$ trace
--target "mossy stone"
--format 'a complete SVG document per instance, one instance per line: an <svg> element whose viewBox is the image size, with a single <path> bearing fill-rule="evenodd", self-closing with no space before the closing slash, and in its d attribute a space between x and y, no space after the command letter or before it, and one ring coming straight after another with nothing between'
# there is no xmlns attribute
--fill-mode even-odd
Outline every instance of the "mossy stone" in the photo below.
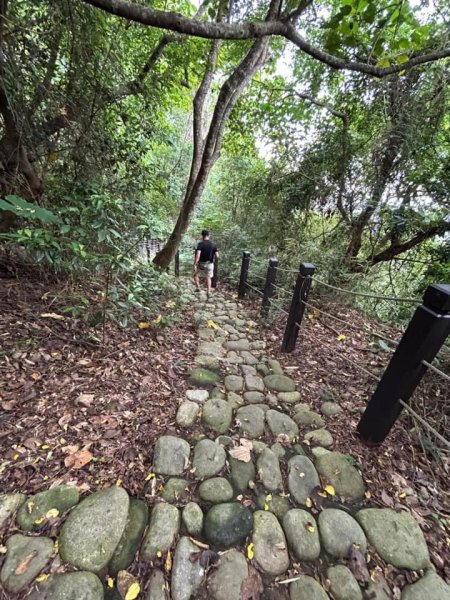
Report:
<svg viewBox="0 0 450 600"><path fill-rule="evenodd" d="M125 530L108 567L109 574L115 577L120 570L125 570L133 561L148 522L149 514L148 506L141 500L132 498L130 504L128 518Z"/></svg>
<svg viewBox="0 0 450 600"><path fill-rule="evenodd" d="M22 504L18 511L16 519L21 529L27 531L31 531L42 525L42 520L51 509L55 509L61 514L79 503L79 492L74 486L59 486L36 494L28 498L26 502ZM35 520L39 521L38 525Z"/></svg>
<svg viewBox="0 0 450 600"><path fill-rule="evenodd" d="M189 372L189 380L190 384L206 389L211 388L220 381L220 377L218 373L214 371L204 368L195 368Z"/></svg>

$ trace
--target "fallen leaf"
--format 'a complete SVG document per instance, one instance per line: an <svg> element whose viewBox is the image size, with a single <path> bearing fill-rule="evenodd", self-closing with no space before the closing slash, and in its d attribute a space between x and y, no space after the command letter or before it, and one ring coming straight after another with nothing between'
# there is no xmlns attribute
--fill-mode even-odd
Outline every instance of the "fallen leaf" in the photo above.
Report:
<svg viewBox="0 0 450 600"><path fill-rule="evenodd" d="M367 568L367 564L364 555L354 543L350 548L349 555L349 564L350 568L354 575L356 579L360 582L369 583L370 576Z"/></svg>
<svg viewBox="0 0 450 600"><path fill-rule="evenodd" d="M39 315L43 318L49 318L57 320L65 320L65 317L56 313L43 313Z"/></svg>
<svg viewBox="0 0 450 600"><path fill-rule="evenodd" d="M229 455L237 460L241 461L246 463L251 461L251 452L249 448L243 446L239 446L230 450L229 451Z"/></svg>
<svg viewBox="0 0 450 600"><path fill-rule="evenodd" d="M18 575L22 575L26 572L28 568L30 563L37 554L37 550L34 550L24 558L15 569L14 574L18 576Z"/></svg>
<svg viewBox="0 0 450 600"><path fill-rule="evenodd" d="M54 518L58 517L59 513L59 510L55 508L51 508L53 509L48 510L45 516L46 519Z"/></svg>
<svg viewBox="0 0 450 600"><path fill-rule="evenodd" d="M36 581L40 583L41 582L42 582L49 578L49 574L40 574L36 579Z"/></svg>
<svg viewBox="0 0 450 600"><path fill-rule="evenodd" d="M335 491L334 487L330 484L329 484L325 486L324 489L328 495L333 496L335 496Z"/></svg>
<svg viewBox="0 0 450 600"><path fill-rule="evenodd" d="M138 328L142 330L150 328L150 326L151 326L149 322L139 322L138 324Z"/></svg>
<svg viewBox="0 0 450 600"><path fill-rule="evenodd" d="M342 341L346 340L346 336L343 334L339 334L341 335L338 335L336 339L338 340L336 341Z"/></svg>
<svg viewBox="0 0 450 600"><path fill-rule="evenodd" d="M160 313L153 321L153 323L158 324L160 323L162 319L162 315Z"/></svg>
<svg viewBox="0 0 450 600"><path fill-rule="evenodd" d="M140 592L140 584L137 582L133 582L135 583L132 583L125 596L125 600L134 600L139 596Z"/></svg>
<svg viewBox="0 0 450 600"><path fill-rule="evenodd" d="M217 330L218 329L218 325L212 320L210 318L207 322L207 327L213 329L213 330Z"/></svg>
<svg viewBox="0 0 450 600"><path fill-rule="evenodd" d="M254 558L254 543L250 543L247 547L247 557L250 561L251 560Z"/></svg>
<svg viewBox="0 0 450 600"><path fill-rule="evenodd" d="M64 463L66 467L70 468L79 469L83 467L87 464L93 459L93 455L87 450L81 450L66 457Z"/></svg>
<svg viewBox="0 0 450 600"><path fill-rule="evenodd" d="M248 576L242 581L240 591L240 600L260 600L261 594L264 590L261 577L257 570L249 564L248 571Z"/></svg>
<svg viewBox="0 0 450 600"><path fill-rule="evenodd" d="M316 530L315 526L310 522L306 523L305 527L310 533L314 533Z"/></svg>
<svg viewBox="0 0 450 600"><path fill-rule="evenodd" d="M165 568L166 573L169 574L172 568L172 558L170 550L169 550L166 555Z"/></svg>

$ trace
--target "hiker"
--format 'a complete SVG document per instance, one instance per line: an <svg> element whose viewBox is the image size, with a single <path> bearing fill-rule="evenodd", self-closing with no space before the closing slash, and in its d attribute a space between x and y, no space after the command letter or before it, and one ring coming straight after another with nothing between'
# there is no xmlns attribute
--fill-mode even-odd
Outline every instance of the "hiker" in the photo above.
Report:
<svg viewBox="0 0 450 600"><path fill-rule="evenodd" d="M211 288L211 284L214 273L214 260L219 257L217 247L209 238L210 235L208 230L202 230L202 241L199 242L196 248L193 269L193 277L196 288L195 292L200 292L200 276L206 277L207 295L209 299Z"/></svg>

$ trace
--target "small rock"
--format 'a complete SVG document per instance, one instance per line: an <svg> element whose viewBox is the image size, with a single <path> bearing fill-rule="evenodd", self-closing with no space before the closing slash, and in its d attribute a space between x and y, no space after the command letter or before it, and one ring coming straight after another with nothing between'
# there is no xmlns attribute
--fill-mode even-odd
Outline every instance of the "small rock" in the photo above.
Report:
<svg viewBox="0 0 450 600"><path fill-rule="evenodd" d="M278 374L272 374L264 377L264 383L266 387L270 390L278 392L290 392L295 391L295 385L294 381L290 378L284 375Z"/></svg>
<svg viewBox="0 0 450 600"><path fill-rule="evenodd" d="M28 597L29 600L103 600L104 596L103 588L100 580L95 574L85 571L80 571L76 572L64 573L53 575L44 582L38 585L37 590Z"/></svg>
<svg viewBox="0 0 450 600"><path fill-rule="evenodd" d="M268 366L264 363L261 363L261 362L256 365L256 369L259 374L263 377L264 377L270 374L270 370Z"/></svg>
<svg viewBox="0 0 450 600"><path fill-rule="evenodd" d="M181 427L191 427L195 422L200 411L200 407L197 402L189 401L185 401L180 404L176 416L176 420L177 424Z"/></svg>
<svg viewBox="0 0 450 600"><path fill-rule="evenodd" d="M195 363L199 365L200 368L215 371L219 370L220 364L219 358L213 356L197 355L194 360Z"/></svg>
<svg viewBox="0 0 450 600"><path fill-rule="evenodd" d="M196 536L200 535L203 527L203 514L202 510L198 504L194 502L189 502L184 508L182 514L182 521L187 531L191 535Z"/></svg>
<svg viewBox="0 0 450 600"><path fill-rule="evenodd" d="M189 373L189 382L194 385L208 389L213 387L217 383L220 381L220 377L218 373L205 368L194 368Z"/></svg>
<svg viewBox="0 0 450 600"><path fill-rule="evenodd" d="M340 496L352 500L358 500L364 497L365 487L360 473L350 464L345 455L335 452L331 452L318 457L315 461L315 465L317 470L322 477L335 488L336 493Z"/></svg>
<svg viewBox="0 0 450 600"><path fill-rule="evenodd" d="M252 375L256 376L257 374L256 368L253 366L245 364L242 364L240 368L243 375Z"/></svg>
<svg viewBox="0 0 450 600"><path fill-rule="evenodd" d="M363 531L355 519L345 512L338 509L330 508L322 511L319 516L319 527L321 540L326 551L331 555L338 558L342 558L347 556L353 544L357 545L360 551L364 554L367 548L367 542Z"/></svg>
<svg viewBox="0 0 450 600"><path fill-rule="evenodd" d="M320 544L317 524L313 516L309 513L300 509L292 509L287 512L283 519L283 527L288 543L294 554L300 560L314 560L320 556Z"/></svg>
<svg viewBox="0 0 450 600"><path fill-rule="evenodd" d="M206 390L202 389L194 389L192 390L187 390L185 393L188 400L194 402L200 403L204 403L208 398L210 393Z"/></svg>
<svg viewBox="0 0 450 600"><path fill-rule="evenodd" d="M225 448L226 448L230 447L234 445L234 441L233 440L230 436L226 435L220 435L216 438L215 442L219 444Z"/></svg>
<svg viewBox="0 0 450 600"><path fill-rule="evenodd" d="M258 375L246 374L245 377L245 386L247 391L252 392L250 391L263 392L264 390L264 383L262 379Z"/></svg>
<svg viewBox="0 0 450 600"><path fill-rule="evenodd" d="M311 444L323 447L329 447L333 445L333 439L331 435L327 430L323 429L319 429L308 432L303 438L311 443Z"/></svg>
<svg viewBox="0 0 450 600"><path fill-rule="evenodd" d="M330 590L336 600L363 600L362 592L357 581L350 570L345 565L336 565L328 568L327 573L327 577L330 582Z"/></svg>
<svg viewBox="0 0 450 600"><path fill-rule="evenodd" d="M268 447L258 456L257 463L257 472L265 488L270 491L274 491L282 486L282 478L278 458Z"/></svg>
<svg viewBox="0 0 450 600"><path fill-rule="evenodd" d="M257 505L259 509L264 510L268 510L272 513L281 521L282 521L287 512L292 508L287 498L283 496L276 494L259 494L257 498Z"/></svg>
<svg viewBox="0 0 450 600"><path fill-rule="evenodd" d="M220 445L208 439L204 439L197 443L194 450L193 466L195 470L195 476L198 478L204 478L211 477L219 473L225 465L226 455L224 448Z"/></svg>
<svg viewBox="0 0 450 600"><path fill-rule="evenodd" d="M333 402L323 402L319 410L323 413L322 414L328 417L334 416L342 412L342 409L337 403Z"/></svg>
<svg viewBox="0 0 450 600"><path fill-rule="evenodd" d="M252 441L253 445L253 449L256 455L260 455L268 446L263 442L258 440L254 440Z"/></svg>
<svg viewBox="0 0 450 600"><path fill-rule="evenodd" d="M444 580L440 578L437 574L430 570L421 580L413 584L407 586L402 590L401 600L450 600L450 586L446 584Z"/></svg>
<svg viewBox="0 0 450 600"><path fill-rule="evenodd" d="M267 411L266 416L267 421L272 434L276 437L280 435L286 436L289 441L291 441L298 436L299 431L296 423L287 415L278 411L272 409Z"/></svg>
<svg viewBox="0 0 450 600"><path fill-rule="evenodd" d="M405 568L413 570L423 569L429 566L430 562L428 549L421 529L410 513L400 512L387 508L385 509L363 509L357 513L356 518L364 530L371 544L382 558L388 563L398 568Z"/></svg>
<svg viewBox="0 0 450 600"><path fill-rule="evenodd" d="M264 432L265 415L262 409L253 405L250 405L239 408L236 414L237 421L239 421L242 432L246 437L253 438L260 437Z"/></svg>
<svg viewBox="0 0 450 600"><path fill-rule="evenodd" d="M252 404L264 403L265 399L265 395L261 392L255 391L248 391L244 393L244 399L247 403Z"/></svg>
<svg viewBox="0 0 450 600"><path fill-rule="evenodd" d="M322 402L335 402L336 400L334 391L330 388L329 387L325 387L321 389L319 393L319 397Z"/></svg>
<svg viewBox="0 0 450 600"><path fill-rule="evenodd" d="M50 538L44 537L29 537L19 534L15 534L6 541L6 558L0 573L0 580L6 590L10 592L16 593L28 586L38 574L46 565L50 558L53 552L53 542Z"/></svg>
<svg viewBox="0 0 450 600"><path fill-rule="evenodd" d="M146 595L145 600L167 600L168 596L166 592L167 586L163 572L159 569L155 569L151 573L148 586Z"/></svg>
<svg viewBox="0 0 450 600"><path fill-rule="evenodd" d="M211 390L210 397L213 398L227 399L227 395L218 388L216 387Z"/></svg>
<svg viewBox="0 0 450 600"><path fill-rule="evenodd" d="M290 600L329 600L329 596L315 579L309 576L300 576L300 578L289 585Z"/></svg>
<svg viewBox="0 0 450 600"><path fill-rule="evenodd" d="M31 531L42 525L42 519L44 519L49 510L56 509L60 515L77 504L79 500L79 494L77 489L72 486L58 486L29 497L26 502L22 504L17 514L16 520L22 530Z"/></svg>
<svg viewBox="0 0 450 600"><path fill-rule="evenodd" d="M266 347L266 342L262 340L256 340L252 342L251 342L250 346L251 350L264 350Z"/></svg>
<svg viewBox="0 0 450 600"><path fill-rule="evenodd" d="M232 420L232 408L227 400L219 399L211 399L205 402L202 414L202 421L209 427L219 433L225 433L230 427Z"/></svg>
<svg viewBox="0 0 450 600"><path fill-rule="evenodd" d="M202 583L204 574L204 569L200 564L199 559L192 561L192 555L198 552L198 547L191 542L188 537L182 537L178 543L174 555L171 582L171 595L173 600L189 600Z"/></svg>
<svg viewBox="0 0 450 600"><path fill-rule="evenodd" d="M269 359L267 362L268 366L272 372L272 373L276 374L283 375L283 369L281 365L278 360L273 359Z"/></svg>
<svg viewBox="0 0 450 600"><path fill-rule="evenodd" d="M164 486L161 496L164 500L166 502L173 504L186 501L189 497L190 493L190 484L187 480L183 479L175 478L170 478Z"/></svg>
<svg viewBox="0 0 450 600"><path fill-rule="evenodd" d="M245 364L252 366L257 364L258 360L251 352L247 351L242 351L241 354Z"/></svg>
<svg viewBox="0 0 450 600"><path fill-rule="evenodd" d="M323 418L317 413L308 409L304 409L302 410L297 410L294 412L293 419L299 426L314 426L321 427L325 425Z"/></svg>
<svg viewBox="0 0 450 600"><path fill-rule="evenodd" d="M211 575L208 582L208 590L213 600L241 600L241 588L242 582L248 577L248 567L246 557L242 554L233 548L221 556L217 569Z"/></svg>
<svg viewBox="0 0 450 600"><path fill-rule="evenodd" d="M222 346L219 342L215 341L216 342L201 342L198 347L198 354L201 355L212 356L218 358L222 357L224 353Z"/></svg>
<svg viewBox="0 0 450 600"><path fill-rule="evenodd" d="M18 493L0 494L0 531L6 522L20 507L24 502L26 498L25 494Z"/></svg>
<svg viewBox="0 0 450 600"><path fill-rule="evenodd" d="M141 500L133 498L130 501L129 511L127 523L122 537L108 566L108 571L111 576L115 577L120 570L126 570L133 561L148 522L149 512L147 505Z"/></svg>
<svg viewBox="0 0 450 600"><path fill-rule="evenodd" d="M229 482L224 477L215 477L203 481L199 487L199 495L202 500L212 503L221 503L229 501L233 496L233 490Z"/></svg>
<svg viewBox="0 0 450 600"><path fill-rule="evenodd" d="M95 493L86 498L72 510L62 527L59 539L60 555L64 561L74 565L83 570L99 572L110 562L125 530L129 512L129 498L124 488L113 486Z"/></svg>
<svg viewBox="0 0 450 600"><path fill-rule="evenodd" d="M244 386L244 381L242 377L238 375L227 375L224 380L224 384L227 391L237 393L242 391Z"/></svg>
<svg viewBox="0 0 450 600"><path fill-rule="evenodd" d="M300 504L305 505L307 500L311 495L315 487L320 486L320 478L312 462L305 456L296 455L288 461L288 488L293 498Z"/></svg>
<svg viewBox="0 0 450 600"><path fill-rule="evenodd" d="M231 470L231 479L236 492L241 493L248 489L249 482L255 480L256 472L254 464L251 461L247 462L240 461L232 457L228 458Z"/></svg>
<svg viewBox="0 0 450 600"><path fill-rule="evenodd" d="M234 351L230 351L229 353L228 351L226 358L226 362L230 364L242 364L245 360Z"/></svg>
<svg viewBox="0 0 450 600"><path fill-rule="evenodd" d="M279 460L283 459L286 455L286 451L282 444L278 442L275 442L271 447L272 453L273 451Z"/></svg>
<svg viewBox="0 0 450 600"><path fill-rule="evenodd" d="M154 453L153 468L156 473L166 475L179 475L183 473L188 464L190 453L190 447L188 442L178 437L168 435L160 437L156 443Z"/></svg>
<svg viewBox="0 0 450 600"><path fill-rule="evenodd" d="M229 392L227 395L227 399L230 406L232 410L236 410L241 407L245 404L244 398L240 395L237 394L233 392Z"/></svg>
<svg viewBox="0 0 450 600"><path fill-rule="evenodd" d="M289 558L287 550L286 540L282 528L277 519L271 512L265 511L256 511L254 514L254 526L252 540L254 544L254 560L263 572L274 576L279 575L285 572L289 566Z"/></svg>
<svg viewBox="0 0 450 600"><path fill-rule="evenodd" d="M142 544L140 555L147 560L154 560L158 552L165 553L170 549L179 530L180 524L180 514L178 508L166 503L162 502L155 505L151 513L150 524Z"/></svg>
<svg viewBox="0 0 450 600"><path fill-rule="evenodd" d="M328 450L319 446L312 448L311 451L314 457L317 458L326 454L330 453L330 450Z"/></svg>
<svg viewBox="0 0 450 600"><path fill-rule="evenodd" d="M278 394L278 398L280 402L290 404L294 404L300 401L301 397L301 395L298 391L294 391L292 392L281 392Z"/></svg>
<svg viewBox="0 0 450 600"><path fill-rule="evenodd" d="M209 543L215 547L222 548L226 548L242 543L252 530L253 522L253 518L252 511L238 502L214 505L208 512L205 519L204 530L204 534Z"/></svg>
<svg viewBox="0 0 450 600"><path fill-rule="evenodd" d="M237 341L229 341L225 343L226 350L240 351L240 352L249 350L250 348L250 343L248 339L244 338Z"/></svg>

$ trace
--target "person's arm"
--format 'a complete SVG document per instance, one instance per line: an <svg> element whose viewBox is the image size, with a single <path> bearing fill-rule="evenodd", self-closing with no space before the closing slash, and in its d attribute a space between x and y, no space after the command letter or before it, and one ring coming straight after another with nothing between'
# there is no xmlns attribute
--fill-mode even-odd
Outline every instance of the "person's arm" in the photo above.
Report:
<svg viewBox="0 0 450 600"><path fill-rule="evenodd" d="M195 253L194 262L193 267L195 271L197 268L198 263L200 259L201 253L201 251L197 249Z"/></svg>

